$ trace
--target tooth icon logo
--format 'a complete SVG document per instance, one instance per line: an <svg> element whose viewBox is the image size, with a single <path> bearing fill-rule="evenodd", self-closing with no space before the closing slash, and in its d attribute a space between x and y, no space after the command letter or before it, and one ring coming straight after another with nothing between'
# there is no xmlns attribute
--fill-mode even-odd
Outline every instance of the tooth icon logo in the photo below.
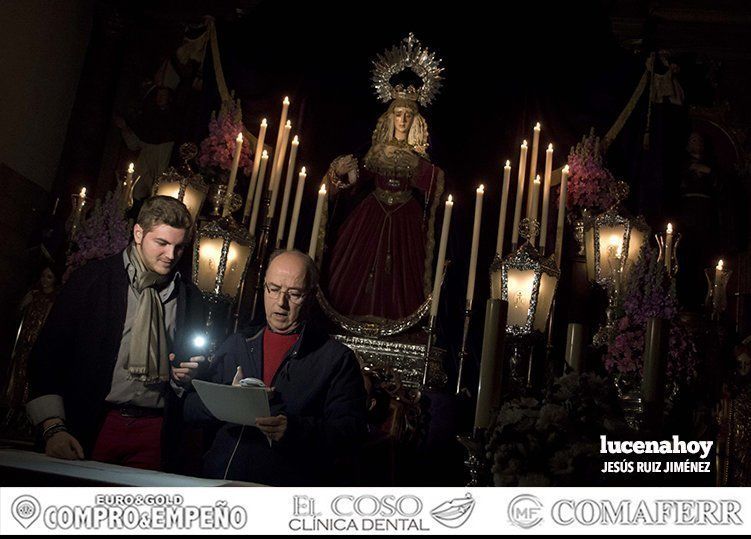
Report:
<svg viewBox="0 0 751 539"><path fill-rule="evenodd" d="M467 493L465 497L453 499L443 503L433 509L430 514L441 525L451 528L458 528L466 523L473 511L476 502L470 493Z"/></svg>

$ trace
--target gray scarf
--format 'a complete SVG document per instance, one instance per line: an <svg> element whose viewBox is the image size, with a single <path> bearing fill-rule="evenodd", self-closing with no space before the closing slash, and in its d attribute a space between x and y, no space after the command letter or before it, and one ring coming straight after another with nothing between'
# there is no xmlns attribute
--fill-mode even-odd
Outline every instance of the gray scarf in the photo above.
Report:
<svg viewBox="0 0 751 539"><path fill-rule="evenodd" d="M164 318L164 310L158 289L170 280L170 275L164 276L147 269L140 257L135 245L131 244L128 250L128 256L135 269L135 277L132 285L138 297L138 305L131 332L129 355L126 364L131 378L148 383L152 383L169 380L169 364L166 329Z"/></svg>

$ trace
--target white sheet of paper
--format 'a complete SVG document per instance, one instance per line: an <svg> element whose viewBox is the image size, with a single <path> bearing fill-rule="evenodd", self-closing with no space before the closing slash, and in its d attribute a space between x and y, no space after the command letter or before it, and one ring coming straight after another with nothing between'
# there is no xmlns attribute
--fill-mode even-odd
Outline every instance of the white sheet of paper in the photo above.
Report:
<svg viewBox="0 0 751 539"><path fill-rule="evenodd" d="M218 384L200 380L193 380L192 382L200 398L211 413L219 420L240 425L255 426L256 417L269 417L270 413L268 395L265 389L253 387L242 387Z"/></svg>

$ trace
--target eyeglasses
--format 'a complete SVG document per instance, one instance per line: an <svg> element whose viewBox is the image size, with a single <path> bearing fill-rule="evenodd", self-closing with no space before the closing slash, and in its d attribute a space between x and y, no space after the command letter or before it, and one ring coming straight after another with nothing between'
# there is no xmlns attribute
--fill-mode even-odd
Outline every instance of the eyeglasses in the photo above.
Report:
<svg viewBox="0 0 751 539"><path fill-rule="evenodd" d="M267 283L263 283L267 294L273 299L278 299L282 293L287 297L291 304L301 304L304 300L307 294L305 291L293 290L284 290L279 286Z"/></svg>

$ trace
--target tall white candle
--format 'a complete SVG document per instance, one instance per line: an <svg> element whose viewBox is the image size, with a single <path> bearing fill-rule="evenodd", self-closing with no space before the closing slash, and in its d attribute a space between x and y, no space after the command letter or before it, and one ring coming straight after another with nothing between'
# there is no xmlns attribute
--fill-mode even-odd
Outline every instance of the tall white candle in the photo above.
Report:
<svg viewBox="0 0 751 539"><path fill-rule="evenodd" d="M273 158L271 162L271 173L270 177L273 181L275 175L280 152L283 146L282 140L284 133L284 128L286 125L288 112L290 101L288 97L284 97L283 104L280 120L277 136L276 143L274 150Z"/></svg>
<svg viewBox="0 0 751 539"><path fill-rule="evenodd" d="M246 219L250 216L255 190L260 168L261 159L263 151L265 138L267 127L267 120L264 118L261 123L257 139L257 143L254 156L254 160L251 175L244 211L244 219Z"/></svg>
<svg viewBox="0 0 751 539"><path fill-rule="evenodd" d="M318 198L315 213L308 254L311 258L315 259L317 247L320 224L322 215L323 205L326 195L326 188L325 183L322 183L318 193Z"/></svg>
<svg viewBox="0 0 751 539"><path fill-rule="evenodd" d="M537 175L537 165L539 149L539 142L541 127L541 125L538 121L533 130L532 154L531 156L529 176L530 190ZM527 209L527 214L530 214L531 198L528 198Z"/></svg>
<svg viewBox="0 0 751 539"><path fill-rule="evenodd" d="M466 298L466 308L471 310L473 301L476 276L476 272L478 255L482 210L484 194L484 185L481 185L476 191L476 199L470 260Z"/></svg>
<svg viewBox="0 0 751 539"><path fill-rule="evenodd" d="M296 135L291 144L291 149L287 168L287 172L284 189L284 192L280 214L279 224L277 229L276 246L278 248L280 244L286 228L286 222L292 183L299 143L299 139Z"/></svg>
<svg viewBox="0 0 751 539"><path fill-rule="evenodd" d="M516 199L513 225L512 232L512 249L516 249L518 243L519 229L519 225L521 217L521 210L524 192L527 149L527 142L525 139L521 146L520 153Z"/></svg>
<svg viewBox="0 0 751 539"><path fill-rule="evenodd" d="M241 152L243 144L243 136L241 132L237 136L235 142L236 142L231 170L228 185L227 192L225 196L225 201L224 205L223 216L227 216L231 213L230 209L230 205L234 190Z"/></svg>
<svg viewBox="0 0 751 539"><path fill-rule="evenodd" d="M549 144L546 154L546 160L543 190L542 212L541 219L540 246L540 251L544 256L547 240L548 216L549 208L549 195L552 173L553 145Z"/></svg>
<svg viewBox="0 0 751 539"><path fill-rule="evenodd" d="M665 266L669 273L671 270L671 263L673 247L673 227L671 223L668 223L666 231L665 250Z"/></svg>
<svg viewBox="0 0 751 539"><path fill-rule="evenodd" d="M715 276L714 285L715 289L720 285L722 278L722 277L724 270L724 260L720 259L715 269Z"/></svg>
<svg viewBox="0 0 751 539"><path fill-rule="evenodd" d="M260 208L260 204L263 197L263 186L269 157L267 151L263 150L261 158L261 163L254 197L252 214L249 225L249 233L251 236L255 236L255 229Z"/></svg>
<svg viewBox="0 0 751 539"><path fill-rule="evenodd" d="M453 198L450 194L445 204L445 208L439 250L438 259L436 265L430 313L431 317L437 316L444 267L447 243L453 206Z"/></svg>
<svg viewBox="0 0 751 539"><path fill-rule="evenodd" d="M290 230L287 242L287 250L290 250L294 248L296 234L298 226L299 216L305 180L307 175L306 172L306 167L303 166L298 177L298 182L290 225Z"/></svg>
<svg viewBox="0 0 751 539"><path fill-rule="evenodd" d="M286 155L288 141L291 130L291 122L287 121L284 127L282 139L282 147L279 153L275 173L271 181L270 188L272 191L271 200L268 212L268 217L273 218L275 214L276 205L281 181L281 176L283 169L283 161Z"/></svg>
<svg viewBox="0 0 751 539"><path fill-rule="evenodd" d="M564 222L566 210L567 194L567 182L569 174L569 166L568 164L564 166L562 171L560 195L557 222L555 253L556 262L559 268L561 267L562 246L564 230Z"/></svg>
<svg viewBox="0 0 751 539"><path fill-rule="evenodd" d="M509 160L507 160L504 168L504 172L501 203L499 220L496 252L499 256L503 257L503 246L504 242L506 218L508 201L508 197L510 185L510 177L511 169Z"/></svg>
<svg viewBox="0 0 751 539"><path fill-rule="evenodd" d="M86 202L86 193L87 191L85 187L83 187L80 192L78 198L75 210L72 224L71 229L71 239L73 239L76 235L78 227L79 226L83 208Z"/></svg>
<svg viewBox="0 0 751 539"><path fill-rule="evenodd" d="M527 216L530 222L530 227L533 221L537 219L538 215L539 203L539 194L541 183L540 177L541 176L537 175L531 186L531 199L530 212ZM533 246L536 245L536 239L534 235L530 235L529 241Z"/></svg>

